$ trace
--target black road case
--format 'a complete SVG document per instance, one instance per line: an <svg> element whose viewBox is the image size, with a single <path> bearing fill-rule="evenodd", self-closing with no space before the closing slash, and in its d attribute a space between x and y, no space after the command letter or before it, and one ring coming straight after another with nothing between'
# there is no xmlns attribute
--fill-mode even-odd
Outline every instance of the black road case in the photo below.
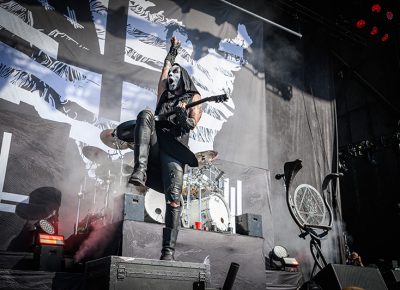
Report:
<svg viewBox="0 0 400 290"><path fill-rule="evenodd" d="M131 290L135 289L142 290L152 290L156 289L167 290L192 290L194 282L204 282L206 286L210 281L210 267L208 264L171 261L166 261L136 258L116 256L109 256L102 258L86 262L85 269L85 289L90 290L101 290L105 289L110 290Z"/></svg>

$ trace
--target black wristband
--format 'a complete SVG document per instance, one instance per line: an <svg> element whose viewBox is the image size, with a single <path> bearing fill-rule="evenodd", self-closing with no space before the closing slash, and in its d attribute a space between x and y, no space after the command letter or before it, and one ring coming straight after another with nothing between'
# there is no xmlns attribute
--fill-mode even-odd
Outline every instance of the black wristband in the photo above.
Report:
<svg viewBox="0 0 400 290"><path fill-rule="evenodd" d="M177 56L178 52L179 45L173 45L170 47L169 54L170 54L175 57Z"/></svg>
<svg viewBox="0 0 400 290"><path fill-rule="evenodd" d="M172 45L165 59L164 63L165 65L167 61L169 61L171 65L175 63L175 59L178 53L178 51L179 45Z"/></svg>

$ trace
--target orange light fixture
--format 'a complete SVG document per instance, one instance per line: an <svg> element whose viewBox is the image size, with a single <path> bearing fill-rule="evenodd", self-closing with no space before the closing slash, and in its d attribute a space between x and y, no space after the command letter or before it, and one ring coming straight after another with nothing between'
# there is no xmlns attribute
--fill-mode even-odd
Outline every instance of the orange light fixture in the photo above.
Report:
<svg viewBox="0 0 400 290"><path fill-rule="evenodd" d="M63 246L64 244L64 236L58 235L39 234L38 235L39 239L39 244L42 245L56 245Z"/></svg>

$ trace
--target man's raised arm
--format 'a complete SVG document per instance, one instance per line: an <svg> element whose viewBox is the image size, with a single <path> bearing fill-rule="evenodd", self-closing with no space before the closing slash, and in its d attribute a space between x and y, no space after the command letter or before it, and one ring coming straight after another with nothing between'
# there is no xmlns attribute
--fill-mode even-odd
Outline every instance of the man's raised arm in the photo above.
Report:
<svg viewBox="0 0 400 290"><path fill-rule="evenodd" d="M169 69L170 69L173 63L175 63L175 59L178 53L178 48L180 47L180 43L176 38L174 35L170 40L171 44L171 46L169 51L165 59L160 78L158 85L157 102L157 104L162 94L167 88L167 81Z"/></svg>

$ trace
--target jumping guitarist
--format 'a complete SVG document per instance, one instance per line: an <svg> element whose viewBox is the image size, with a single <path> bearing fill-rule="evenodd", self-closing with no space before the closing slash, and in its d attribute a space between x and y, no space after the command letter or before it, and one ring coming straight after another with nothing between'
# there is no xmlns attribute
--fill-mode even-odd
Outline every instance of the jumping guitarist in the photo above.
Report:
<svg viewBox="0 0 400 290"><path fill-rule="evenodd" d="M185 69L175 62L180 43L176 38L172 36L170 49L165 59L158 86L156 113L146 109L140 112L137 117L134 132L134 170L128 182L136 186L143 187L147 186L165 193L166 207L165 226L163 230L163 235L161 255L160 260L174 260L175 247L180 223L180 213L181 209L180 196L182 190L184 169L185 164L194 167L199 166L196 157L188 148L189 132L195 128L201 117L202 111L200 104L187 109L186 106L202 98ZM167 116L162 120L156 121L155 116Z"/></svg>

